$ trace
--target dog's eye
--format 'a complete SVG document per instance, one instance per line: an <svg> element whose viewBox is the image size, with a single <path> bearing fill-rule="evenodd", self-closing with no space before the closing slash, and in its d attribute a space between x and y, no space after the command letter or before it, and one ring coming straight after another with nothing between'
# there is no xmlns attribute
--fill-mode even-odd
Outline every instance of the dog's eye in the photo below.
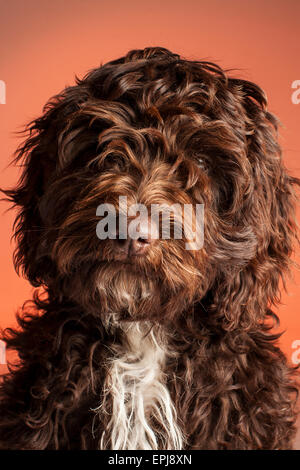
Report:
<svg viewBox="0 0 300 470"><path fill-rule="evenodd" d="M108 169L106 170L115 169L123 171L126 169L126 162L125 158L122 155L118 154L111 154L107 155L103 162L103 169Z"/></svg>
<svg viewBox="0 0 300 470"><path fill-rule="evenodd" d="M203 159L199 157L198 157L196 161L197 166L202 169L205 169L206 165L205 167L205 163Z"/></svg>

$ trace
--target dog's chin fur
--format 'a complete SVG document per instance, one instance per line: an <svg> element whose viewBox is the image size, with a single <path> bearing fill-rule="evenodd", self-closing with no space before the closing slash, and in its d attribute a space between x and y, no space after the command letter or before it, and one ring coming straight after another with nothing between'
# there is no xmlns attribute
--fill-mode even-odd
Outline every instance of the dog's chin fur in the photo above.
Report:
<svg viewBox="0 0 300 470"><path fill-rule="evenodd" d="M145 320L163 323L167 319L169 322L171 315L171 311L174 319L180 315L184 309L196 300L199 293L199 282L195 283L195 278L200 277L200 273L190 267L190 282L188 286L182 285L171 285L166 278L164 281L159 274L149 267L145 270L133 262L108 262L103 264L97 272L95 283L95 287L97 294L95 301L99 307L99 312L105 325L109 324L111 317L118 321L125 320L134 321ZM179 297L182 301L178 302Z"/></svg>
<svg viewBox="0 0 300 470"><path fill-rule="evenodd" d="M94 411L101 414L106 412L106 404L110 403L111 417L100 441L100 449L133 450L182 449L184 444L181 430L177 423L177 414L166 383L167 379L165 368L168 357L177 355L169 349L164 333L159 326L153 326L150 322L139 321L135 322L110 322L109 329L120 328L124 333L122 345L112 346L113 354L107 365L107 375L104 385L104 395L99 406Z"/></svg>
<svg viewBox="0 0 300 470"><path fill-rule="evenodd" d="M101 268L97 281L97 290L99 294L102 316L104 323L107 324L112 316L117 320L137 320L147 317L153 319L161 309L161 289L158 288L157 282L153 277L147 276L142 272L137 272L133 265L116 265L112 266L109 264Z"/></svg>

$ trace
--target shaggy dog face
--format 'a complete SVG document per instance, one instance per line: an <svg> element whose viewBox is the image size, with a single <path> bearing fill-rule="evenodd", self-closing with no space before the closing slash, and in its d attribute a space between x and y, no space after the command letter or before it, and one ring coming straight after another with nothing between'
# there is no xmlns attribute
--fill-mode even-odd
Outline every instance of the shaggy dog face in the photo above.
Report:
<svg viewBox="0 0 300 470"><path fill-rule="evenodd" d="M270 333L270 319L277 319L271 308L279 299L279 281L288 270L296 234L294 185L300 183L284 169L276 133L278 120L267 111L265 94L256 84L230 76L218 66L209 62L185 60L162 47L129 51L126 56L96 68L48 102L41 117L28 124L28 138L17 150L16 159L25 166L17 189L4 191L19 209L15 233L18 244L14 262L34 286L43 288L43 294L35 294L34 304L19 319L20 331L9 330L3 335L9 347L17 349L21 362L4 380L1 391L0 443L3 448L194 449L278 449L291 447L295 429L295 407L293 372L275 343L279 336ZM120 196L125 197L128 205L141 204L149 211L154 206L189 205L193 210L180 217L174 212L170 219L171 237L163 237L162 229L148 218L140 219L138 239L122 238L120 234L100 240L97 236L97 207L103 203L115 208L118 222L122 214L118 205ZM202 249L186 249L187 236L176 237L175 231L185 225L195 230L196 205L204 206L204 243Z"/></svg>

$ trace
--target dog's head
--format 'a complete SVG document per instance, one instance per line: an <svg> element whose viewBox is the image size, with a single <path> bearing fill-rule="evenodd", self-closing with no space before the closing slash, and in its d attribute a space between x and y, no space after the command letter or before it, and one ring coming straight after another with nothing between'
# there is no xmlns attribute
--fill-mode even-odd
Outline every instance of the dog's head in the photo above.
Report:
<svg viewBox="0 0 300 470"><path fill-rule="evenodd" d="M54 97L45 106L42 116L28 124L25 130L29 134L16 153L16 159L24 163L23 174L17 189L5 192L20 209L16 224L17 248L15 262L34 286L44 285L52 295L71 299L96 313L108 313L139 318L171 319L201 301L210 317L222 318L228 327L261 319L269 305L277 300L279 279L288 268L296 231L294 216L294 186L299 180L288 175L283 165L276 135L277 119L267 111L265 94L258 86L246 80L231 78L218 66L209 62L185 60L163 48L147 48L128 52L126 56L96 68Z"/></svg>

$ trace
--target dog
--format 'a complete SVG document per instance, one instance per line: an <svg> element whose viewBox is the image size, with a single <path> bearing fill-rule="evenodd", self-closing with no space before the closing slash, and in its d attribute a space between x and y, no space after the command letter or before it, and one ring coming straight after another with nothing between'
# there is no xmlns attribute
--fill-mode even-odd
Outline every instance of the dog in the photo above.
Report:
<svg viewBox="0 0 300 470"><path fill-rule="evenodd" d="M295 213L299 180L289 174L283 163L278 137L279 119L268 111L266 94L256 83L233 77L218 65L205 60L188 60L160 46L129 51L124 57L102 64L49 100L41 116L26 125L24 139L15 152L15 162L22 166L22 175L16 187L2 191L18 210L14 233L17 245L14 257L15 268L36 288L33 299L26 302L17 316L18 327L5 329L1 334L8 348L17 351L19 359L3 377L0 394L0 448L5 449L110 449L116 450L291 449L296 430L297 402L297 373L278 346L279 333L274 333L273 326L280 321L272 308L280 301L279 284L290 271L292 250L298 240ZM202 208L202 242L195 244L196 208ZM153 218L150 208L164 208ZM170 236L166 236L165 219L169 222ZM192 208L180 214L182 207ZM127 213L120 201L127 203Z"/></svg>

